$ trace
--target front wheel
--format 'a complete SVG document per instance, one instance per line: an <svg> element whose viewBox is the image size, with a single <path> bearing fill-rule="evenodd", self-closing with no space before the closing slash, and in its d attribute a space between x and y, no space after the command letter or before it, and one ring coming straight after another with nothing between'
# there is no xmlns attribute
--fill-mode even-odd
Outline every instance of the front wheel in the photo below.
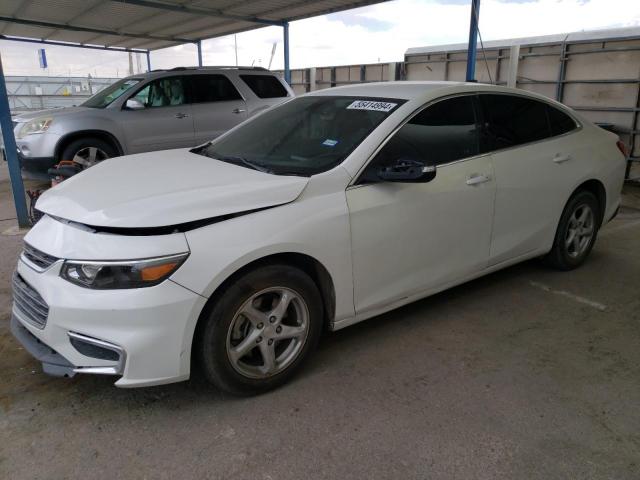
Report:
<svg viewBox="0 0 640 480"><path fill-rule="evenodd" d="M560 220L552 249L545 258L548 264L560 270L569 270L579 267L587 258L595 242L600 224L600 207L597 199L590 191L581 191L574 195L567 204Z"/></svg>
<svg viewBox="0 0 640 480"><path fill-rule="evenodd" d="M102 161L119 155L117 149L109 143L99 138L91 137L84 137L73 141L63 149L61 156L61 160L70 160L81 165L83 169L91 167Z"/></svg>
<svg viewBox="0 0 640 480"><path fill-rule="evenodd" d="M323 314L321 298L317 288L309 276L297 268L284 265L270 265L251 271L230 285L218 298L202 319L203 325L199 332L197 349L204 372L209 381L220 388L233 394L246 395L261 393L277 387L286 382L295 372L316 346L321 332Z"/></svg>

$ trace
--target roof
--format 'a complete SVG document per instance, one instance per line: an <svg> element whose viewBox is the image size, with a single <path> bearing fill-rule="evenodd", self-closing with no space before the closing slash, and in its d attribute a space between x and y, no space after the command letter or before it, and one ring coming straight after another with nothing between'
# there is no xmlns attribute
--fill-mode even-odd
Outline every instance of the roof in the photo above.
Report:
<svg viewBox="0 0 640 480"><path fill-rule="evenodd" d="M515 45L540 45L559 44L564 42L573 43L609 40L621 40L636 39L640 38L640 27L622 28L575 32L542 36L518 38L512 39L506 39L483 42L485 49L508 48ZM445 52L467 52L467 43L461 43L459 44L452 44L409 48L405 53L406 56Z"/></svg>
<svg viewBox="0 0 640 480"><path fill-rule="evenodd" d="M368 98L391 99L398 99L421 102L430 99L453 94L472 92L488 92L512 94L536 98L545 102L560 105L558 102L535 92L503 86L474 82L438 81L393 81L389 82L376 82L341 86L310 92L304 96L348 96Z"/></svg>
<svg viewBox="0 0 640 480"><path fill-rule="evenodd" d="M432 91L455 86L476 85L475 83L469 84L463 82L443 81L392 81L388 82L377 82L357 84L334 87L329 89L317 90L307 94L310 96L357 96L383 98L409 99L420 98L426 93Z"/></svg>
<svg viewBox="0 0 640 480"><path fill-rule="evenodd" d="M1 0L0 5L0 34L6 38L17 37L85 45L145 50L154 50L205 39L223 36L272 25L281 25L286 22L378 3L386 0L161 0Z"/></svg>

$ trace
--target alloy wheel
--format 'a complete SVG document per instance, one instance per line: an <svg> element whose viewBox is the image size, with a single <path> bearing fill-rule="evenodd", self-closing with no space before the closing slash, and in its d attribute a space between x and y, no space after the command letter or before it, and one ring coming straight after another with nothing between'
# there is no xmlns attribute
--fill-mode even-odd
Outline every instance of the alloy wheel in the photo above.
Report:
<svg viewBox="0 0 640 480"><path fill-rule="evenodd" d="M228 330L226 345L227 355L234 369L243 376L262 379L271 377L281 372L291 365L300 354L309 333L309 310L302 296L289 288L281 287L272 287L253 294L236 312Z"/></svg>
<svg viewBox="0 0 640 480"><path fill-rule="evenodd" d="M86 147L77 151L74 156L72 160L76 163L82 165L84 169L91 167L100 162L109 158L109 155L101 149L97 147Z"/></svg>
<svg viewBox="0 0 640 480"><path fill-rule="evenodd" d="M587 250L595 232L595 216L591 207L587 203L577 206L569 219L568 225L565 237L565 248L568 255L572 258L578 258Z"/></svg>

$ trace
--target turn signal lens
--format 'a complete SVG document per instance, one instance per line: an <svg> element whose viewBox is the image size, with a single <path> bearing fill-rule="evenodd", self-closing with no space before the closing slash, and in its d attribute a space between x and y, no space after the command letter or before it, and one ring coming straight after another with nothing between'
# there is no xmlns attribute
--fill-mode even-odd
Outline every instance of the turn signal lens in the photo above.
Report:
<svg viewBox="0 0 640 480"><path fill-rule="evenodd" d="M140 276L143 281L148 281L152 282L165 277L169 275L179 264L178 262L171 262L173 263L168 263L154 266L144 267L140 270Z"/></svg>
<svg viewBox="0 0 640 480"><path fill-rule="evenodd" d="M61 268L60 276L72 283L86 288L97 289L118 289L141 288L156 285L168 278L188 257L188 252L164 257L127 261L88 261L66 260Z"/></svg>

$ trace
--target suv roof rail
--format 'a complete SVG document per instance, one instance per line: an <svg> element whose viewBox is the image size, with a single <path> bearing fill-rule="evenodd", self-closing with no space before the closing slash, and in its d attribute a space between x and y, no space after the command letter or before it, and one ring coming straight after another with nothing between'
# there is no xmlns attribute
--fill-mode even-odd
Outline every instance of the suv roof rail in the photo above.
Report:
<svg viewBox="0 0 640 480"><path fill-rule="evenodd" d="M152 72L175 71L198 70L212 70L216 69L218 70L222 69L233 70L245 70L266 71L270 71L264 67L256 66L213 66L191 67L187 67L181 66L168 69L160 69L152 70Z"/></svg>

